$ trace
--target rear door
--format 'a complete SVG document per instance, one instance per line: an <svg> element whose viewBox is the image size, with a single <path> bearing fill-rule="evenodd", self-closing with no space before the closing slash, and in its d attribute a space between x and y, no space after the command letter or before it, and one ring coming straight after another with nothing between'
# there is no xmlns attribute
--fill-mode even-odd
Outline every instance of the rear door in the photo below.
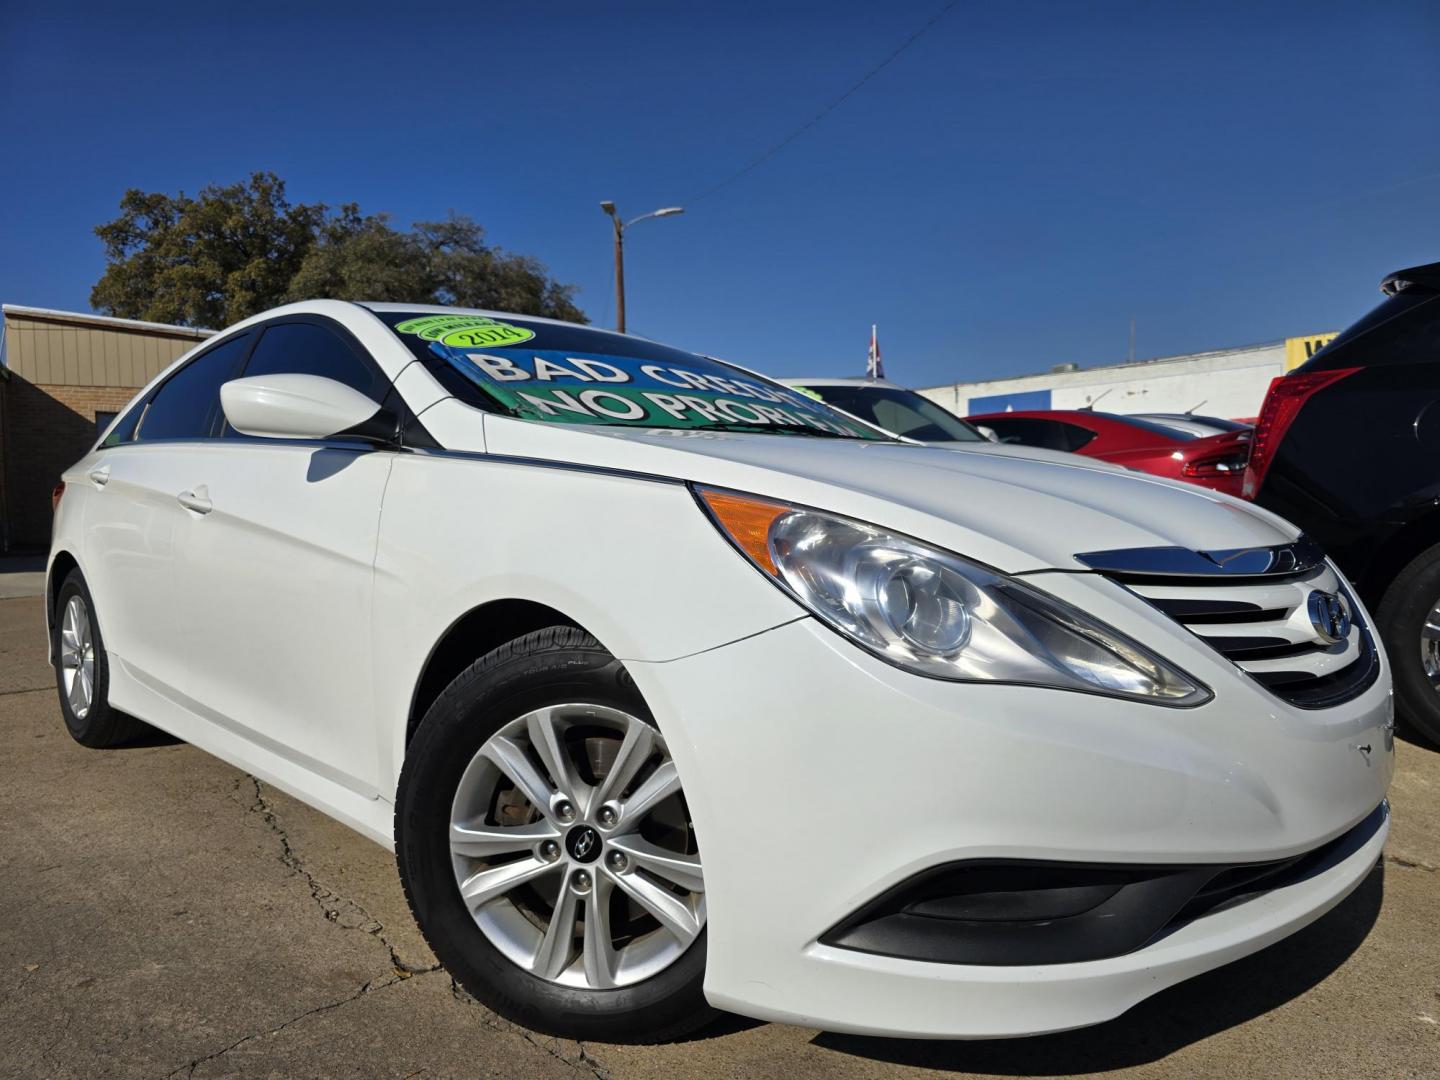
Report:
<svg viewBox="0 0 1440 1080"><path fill-rule="evenodd" d="M185 592L197 600L188 613L192 695L247 737L309 770L361 794L374 795L378 778L370 656L373 567L381 502L394 454L358 440L277 440L246 437L226 427L204 456L193 460L188 484L204 488L205 508L191 528L180 573ZM346 383L380 402L391 385L358 342L333 320L302 316L266 324L243 370L244 377L292 372L318 375Z"/></svg>

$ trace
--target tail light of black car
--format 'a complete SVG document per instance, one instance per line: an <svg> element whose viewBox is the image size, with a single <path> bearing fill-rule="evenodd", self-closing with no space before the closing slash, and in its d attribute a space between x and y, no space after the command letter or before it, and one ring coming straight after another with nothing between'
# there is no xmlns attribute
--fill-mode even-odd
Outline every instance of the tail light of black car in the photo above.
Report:
<svg viewBox="0 0 1440 1080"><path fill-rule="evenodd" d="M1271 383L1254 430L1242 491L1243 498L1253 499L1258 493L1283 438L1306 402L1321 390L1360 370L1357 366L1340 369L1297 373L1276 377Z"/></svg>

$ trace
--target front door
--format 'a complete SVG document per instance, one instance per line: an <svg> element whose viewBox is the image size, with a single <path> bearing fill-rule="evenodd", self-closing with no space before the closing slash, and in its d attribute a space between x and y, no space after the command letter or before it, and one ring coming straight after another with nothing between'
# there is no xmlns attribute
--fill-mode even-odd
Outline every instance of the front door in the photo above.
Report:
<svg viewBox="0 0 1440 1080"><path fill-rule="evenodd" d="M186 646L193 697L220 715L212 718L307 770L364 795L376 795L379 783L371 672L371 603L380 507L394 454L359 441L287 441L245 437L228 428L192 459L192 490L202 490L205 503L184 544L179 576L186 619L192 629ZM313 318L267 324L244 369L244 377L293 372L333 378L382 401L391 385L356 342L334 324Z"/></svg>

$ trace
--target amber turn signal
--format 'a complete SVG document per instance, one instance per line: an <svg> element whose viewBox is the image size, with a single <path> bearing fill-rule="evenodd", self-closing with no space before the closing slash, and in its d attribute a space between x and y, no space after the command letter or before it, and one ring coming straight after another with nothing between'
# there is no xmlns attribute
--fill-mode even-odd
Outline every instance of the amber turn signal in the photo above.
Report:
<svg viewBox="0 0 1440 1080"><path fill-rule="evenodd" d="M696 488L697 494L726 535L753 561L771 575L778 576L778 570L771 556L768 541L770 527L776 519L794 508L787 505L750 496L706 488Z"/></svg>

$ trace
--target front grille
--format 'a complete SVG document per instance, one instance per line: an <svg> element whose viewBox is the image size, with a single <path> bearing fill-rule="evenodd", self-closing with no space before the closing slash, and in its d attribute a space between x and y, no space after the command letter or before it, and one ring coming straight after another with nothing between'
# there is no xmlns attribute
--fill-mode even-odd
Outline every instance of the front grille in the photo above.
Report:
<svg viewBox="0 0 1440 1080"><path fill-rule="evenodd" d="M1096 569L1168 615L1279 697L1302 709L1328 708L1357 696L1375 682L1380 666L1372 636L1338 574L1314 551L1306 558L1279 563L1270 574L1245 565L1226 571L1222 561L1199 573L1187 562L1179 573L1156 572L1155 552L1173 549L1143 549L1147 555L1135 558L1127 570L1125 552L1107 552L1092 561ZM1353 620L1347 636L1336 643L1322 638L1313 624L1308 607L1309 596L1315 591L1344 595Z"/></svg>

